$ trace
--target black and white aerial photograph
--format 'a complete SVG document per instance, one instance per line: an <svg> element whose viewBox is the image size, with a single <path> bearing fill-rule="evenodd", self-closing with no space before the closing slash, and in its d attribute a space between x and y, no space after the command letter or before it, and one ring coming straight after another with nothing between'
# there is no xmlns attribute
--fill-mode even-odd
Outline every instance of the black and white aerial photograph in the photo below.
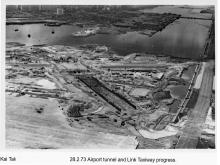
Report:
<svg viewBox="0 0 220 165"><path fill-rule="evenodd" d="M215 6L175 5L39 5L6 5L5 34L5 126L5 149L135 149L207 149L212 150L216 148L215 132Z"/></svg>

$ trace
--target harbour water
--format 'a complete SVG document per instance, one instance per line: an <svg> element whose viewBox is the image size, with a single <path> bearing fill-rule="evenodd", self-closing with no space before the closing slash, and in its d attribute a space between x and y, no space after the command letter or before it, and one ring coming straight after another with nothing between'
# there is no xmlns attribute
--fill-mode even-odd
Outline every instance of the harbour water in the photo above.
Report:
<svg viewBox="0 0 220 165"><path fill-rule="evenodd" d="M86 37L74 37L72 33L82 30L82 28L72 25L64 25L57 27L50 27L43 24L14 25L7 25L6 30L6 42L17 42L29 45L45 44L52 45L58 45L77 46L83 44L99 44L108 46L114 51L123 56L130 53L139 52L146 52L150 53L167 55L177 57L187 58L191 58L198 59L203 51L205 42L208 36L208 33L211 22L210 20L182 19L178 19L161 31L157 32L156 34L151 37L141 34L137 32L128 32L125 34L98 34ZM19 31L15 31L16 28Z"/></svg>

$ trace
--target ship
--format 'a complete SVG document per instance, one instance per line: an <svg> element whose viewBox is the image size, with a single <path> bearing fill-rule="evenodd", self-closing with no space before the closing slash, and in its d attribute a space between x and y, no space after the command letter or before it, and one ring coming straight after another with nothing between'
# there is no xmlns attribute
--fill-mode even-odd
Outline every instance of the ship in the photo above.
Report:
<svg viewBox="0 0 220 165"><path fill-rule="evenodd" d="M73 33L72 34L73 36L78 37L84 37L94 35L96 34L99 28L91 28L81 31Z"/></svg>

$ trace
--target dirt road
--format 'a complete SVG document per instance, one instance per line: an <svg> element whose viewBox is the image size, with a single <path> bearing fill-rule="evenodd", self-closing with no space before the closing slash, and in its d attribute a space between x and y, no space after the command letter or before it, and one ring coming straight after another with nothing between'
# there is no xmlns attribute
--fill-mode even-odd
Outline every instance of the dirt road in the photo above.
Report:
<svg viewBox="0 0 220 165"><path fill-rule="evenodd" d="M176 148L196 148L198 141L198 139L201 133L201 129L203 124L204 124L207 114L210 104L210 97L211 99L213 80L214 74L213 70L214 66L214 60L207 62L203 75L200 91L197 102L194 108L189 116L188 122L186 124L183 130L183 133L179 140L178 144L177 144Z"/></svg>

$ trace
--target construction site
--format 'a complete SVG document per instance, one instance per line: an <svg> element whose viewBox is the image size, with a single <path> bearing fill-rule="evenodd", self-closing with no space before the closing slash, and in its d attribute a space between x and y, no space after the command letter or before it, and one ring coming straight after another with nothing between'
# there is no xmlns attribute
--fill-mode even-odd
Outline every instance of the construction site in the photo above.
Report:
<svg viewBox="0 0 220 165"><path fill-rule="evenodd" d="M215 68L214 55L214 24L212 24L209 31L209 35L200 60L173 57L162 54L155 54L146 52L132 53L125 56L121 56L106 45L94 44L85 44L78 46L52 45L33 45L29 46L21 43L11 42L6 42L6 85L5 89L6 95L6 148L26 148L45 149L68 148L115 148L138 149L164 149L187 148L215 148L215 87L214 80ZM153 17L164 18L165 22L160 25L150 26L136 23L129 25L130 29L137 31L147 29L151 31L150 35L153 35L180 17L180 15L173 14L161 15L152 13ZM128 26L126 21L117 20L120 24L113 20L108 22L117 27ZM144 18L140 17L137 21L144 22ZM107 15L109 10L104 10L107 12L101 11ZM82 16L81 20L85 21L86 17ZM135 11L129 14L136 15Z"/></svg>

